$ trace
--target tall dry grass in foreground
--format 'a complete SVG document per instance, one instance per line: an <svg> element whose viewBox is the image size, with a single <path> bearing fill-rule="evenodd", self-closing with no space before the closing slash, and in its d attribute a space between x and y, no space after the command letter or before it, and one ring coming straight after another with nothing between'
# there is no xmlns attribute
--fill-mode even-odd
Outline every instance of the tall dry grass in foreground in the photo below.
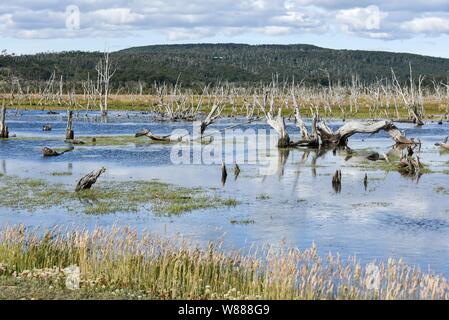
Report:
<svg viewBox="0 0 449 320"><path fill-rule="evenodd" d="M81 284L79 290L95 292L96 288L113 292L119 290L136 291L145 298L158 299L440 299L449 299L449 283L440 276L423 273L417 269L406 265L401 260L389 259L387 263L371 263L365 266L360 265L354 257L343 260L338 256L329 255L324 258L318 257L316 247L301 251L295 248L267 246L251 248L247 254L236 251L224 253L219 244L211 244L203 249L190 245L186 240L161 238L147 233L137 235L135 231L125 228L97 229L93 231L66 231L54 229L43 234L23 227L4 228L0 234L0 278L14 277L20 281L41 281L42 285L64 286L62 269L71 265L79 265L81 272Z"/></svg>

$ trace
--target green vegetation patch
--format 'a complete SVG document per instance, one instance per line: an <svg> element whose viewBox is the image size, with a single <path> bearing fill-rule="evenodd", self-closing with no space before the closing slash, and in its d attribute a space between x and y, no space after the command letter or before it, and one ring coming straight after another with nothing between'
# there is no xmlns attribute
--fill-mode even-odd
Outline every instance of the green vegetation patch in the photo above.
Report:
<svg viewBox="0 0 449 320"><path fill-rule="evenodd" d="M172 215L199 209L216 208L226 206L235 206L239 203L233 198L227 199L200 188L185 188L172 185L155 180L145 181L100 181L92 189L75 192L69 189L66 185L58 184L51 184L44 180L18 178L14 176L2 176L0 180L0 185L5 192L0 193L0 206L15 209L25 209L30 211L57 206L72 210L80 210L88 214L104 214L122 212L135 212L146 208L158 214Z"/></svg>

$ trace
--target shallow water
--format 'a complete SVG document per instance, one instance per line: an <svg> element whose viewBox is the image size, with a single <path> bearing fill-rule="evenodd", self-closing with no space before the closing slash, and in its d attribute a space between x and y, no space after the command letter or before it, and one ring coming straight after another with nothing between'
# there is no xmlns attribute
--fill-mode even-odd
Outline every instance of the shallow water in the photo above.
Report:
<svg viewBox="0 0 449 320"><path fill-rule="evenodd" d="M227 248L239 248L253 244L278 243L283 240L300 248L309 247L314 241L322 254L332 251L344 255L357 255L364 263L373 259L384 260L389 257L403 257L406 262L449 276L449 195L436 192L435 188L442 187L449 191L449 175L443 170L449 170L449 153L441 154L434 144L449 134L449 124L430 123L419 129L406 123L398 125L410 137L419 138L423 144L419 154L421 160L434 172L423 176L417 181L393 172L361 168L360 164L371 150L386 154L391 149L392 141L385 133L368 136L358 135L351 137L349 146L360 154L345 161L346 152L329 152L317 158L314 151L295 149L281 156L275 147L259 161L240 165L241 172L236 180L233 175L233 161L227 161L228 177L225 186L221 184L221 160L215 164L191 164L173 165L170 160L172 144L153 144L142 138L123 146L76 146L75 150L59 157L43 158L40 151L43 146L55 148L67 146L63 141L66 117L65 111L53 116L41 111L9 111L7 116L10 133L18 135L15 139L0 141L0 173L46 179L50 181L74 186L81 176L101 166L107 167L107 174L100 179L156 179L182 186L192 187L215 188L224 196L237 199L240 203L237 207L201 210L170 217L157 216L147 211L96 216L70 212L57 208L29 212L0 208L0 225L21 224L46 227L61 225L92 228L96 226L126 225L167 235L179 233L200 243L223 238ZM87 117L84 111L76 117L74 125L75 135L82 136L105 135L132 135L143 128L149 128L156 134L170 133L173 129L182 128L192 131L191 124L182 122L170 123L154 122L149 114L133 113L112 113L106 123L97 114L90 112ZM342 170L342 191L338 194L332 188L331 177L337 168ZM226 119L210 127L223 129L246 119ZM238 128L269 129L264 123L252 123ZM53 131L43 133L42 125L52 123ZM232 224L231 220L253 220L251 224ZM71 176L52 176L52 172L70 172ZM369 179L366 191L362 183L366 172ZM338 121L329 121L331 128L342 124ZM297 132L293 124L289 124L289 132ZM256 147L250 143L245 150L251 150Z"/></svg>

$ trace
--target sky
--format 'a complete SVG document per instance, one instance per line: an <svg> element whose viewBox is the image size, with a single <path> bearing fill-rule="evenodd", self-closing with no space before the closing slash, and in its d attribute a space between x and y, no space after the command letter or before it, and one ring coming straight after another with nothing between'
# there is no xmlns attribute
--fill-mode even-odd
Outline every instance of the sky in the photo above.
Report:
<svg viewBox="0 0 449 320"><path fill-rule="evenodd" d="M76 50L91 51L118 50L130 47L157 44L198 43L296 44L310 44L328 48L374 50L414 53L449 58L449 0L380 0L374 1L330 0L137 0L0 0L0 51L5 50L10 53L25 54L40 52Z"/></svg>

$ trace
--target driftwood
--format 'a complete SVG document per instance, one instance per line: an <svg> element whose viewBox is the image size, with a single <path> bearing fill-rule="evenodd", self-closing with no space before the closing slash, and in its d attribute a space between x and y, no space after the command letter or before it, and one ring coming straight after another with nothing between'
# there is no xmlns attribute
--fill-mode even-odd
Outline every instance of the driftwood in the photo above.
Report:
<svg viewBox="0 0 449 320"><path fill-rule="evenodd" d="M271 97L269 109L267 111L267 96L265 96L262 105L255 97L255 100L264 114L268 124L277 132L279 136L277 145L281 148L298 146L309 147L322 147L333 148L337 146L342 147L347 146L347 141L352 135L360 133L367 134L373 134L382 131L386 131L395 142L397 144L415 144L420 143L410 139L406 138L391 121L383 120L375 122L363 122L355 121L347 122L337 130L333 131L327 124L325 120L320 119L317 113L313 113L311 132L308 131L300 115L300 109L292 92L292 98L295 110L295 115L296 125L300 131L301 140L297 141L291 140L285 127L285 120L282 114L282 108L278 108L277 116L274 116L274 98Z"/></svg>
<svg viewBox="0 0 449 320"><path fill-rule="evenodd" d="M83 177L79 180L75 189L76 192L87 189L90 189L92 185L96 183L97 180L100 176L102 174L106 171L106 167L103 167L99 169L90 173Z"/></svg>
<svg viewBox="0 0 449 320"><path fill-rule="evenodd" d="M167 135L157 135L153 134L150 130L147 129L143 129L143 130L135 134L135 138L136 137L146 136L152 140L157 141L167 141L165 142L174 141L172 140L172 136L171 134Z"/></svg>
<svg viewBox="0 0 449 320"><path fill-rule="evenodd" d="M442 142L439 142L435 143L435 146L439 146L442 150L447 151L449 151L449 145L448 141L449 137L448 135Z"/></svg>
<svg viewBox="0 0 449 320"><path fill-rule="evenodd" d="M6 109L4 105L5 104L3 104L0 111L0 138L4 138L5 139L9 137L9 132L5 122L6 118Z"/></svg>
<svg viewBox="0 0 449 320"><path fill-rule="evenodd" d="M43 155L44 157L59 156L67 152L74 150L74 147L69 148L62 151L57 151L47 147L44 147L42 150Z"/></svg>
<svg viewBox="0 0 449 320"><path fill-rule="evenodd" d="M66 131L66 140L72 140L74 139L73 122L73 113L70 109L68 112L67 126Z"/></svg>

